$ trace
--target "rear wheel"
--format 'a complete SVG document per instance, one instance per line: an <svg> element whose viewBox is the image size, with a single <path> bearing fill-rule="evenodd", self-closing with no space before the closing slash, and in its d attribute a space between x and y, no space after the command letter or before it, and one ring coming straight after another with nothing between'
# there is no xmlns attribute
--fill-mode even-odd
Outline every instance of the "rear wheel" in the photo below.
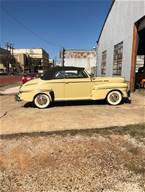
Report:
<svg viewBox="0 0 145 192"><path fill-rule="evenodd" d="M118 91L111 91L107 96L107 102L111 105L117 105L121 103L122 99L122 94Z"/></svg>
<svg viewBox="0 0 145 192"><path fill-rule="evenodd" d="M35 106L41 109L47 108L50 104L50 99L48 95L42 93L40 94L39 94L35 97L34 102Z"/></svg>

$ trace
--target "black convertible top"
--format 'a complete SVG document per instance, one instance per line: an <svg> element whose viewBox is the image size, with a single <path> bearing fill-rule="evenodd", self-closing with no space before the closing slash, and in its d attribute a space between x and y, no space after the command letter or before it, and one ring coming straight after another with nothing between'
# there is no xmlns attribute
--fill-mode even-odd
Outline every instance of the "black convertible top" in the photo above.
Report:
<svg viewBox="0 0 145 192"><path fill-rule="evenodd" d="M82 67L66 66L54 66L56 67L52 67L47 70L55 71L56 73L56 71L67 70L84 70L84 68Z"/></svg>
<svg viewBox="0 0 145 192"><path fill-rule="evenodd" d="M54 66L56 67L52 67L48 69L49 70L45 72L43 76L42 78L41 76L41 79L46 80L54 79L55 73L59 71L68 70L84 70L84 68L82 67L66 66Z"/></svg>

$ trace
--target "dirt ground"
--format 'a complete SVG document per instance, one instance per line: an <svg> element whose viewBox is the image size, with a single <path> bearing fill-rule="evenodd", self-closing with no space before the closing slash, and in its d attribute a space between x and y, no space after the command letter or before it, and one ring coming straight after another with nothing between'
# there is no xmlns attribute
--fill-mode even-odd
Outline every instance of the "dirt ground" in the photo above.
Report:
<svg viewBox="0 0 145 192"><path fill-rule="evenodd" d="M110 128L89 130L63 131L55 133L32 133L26 134L1 136L0 145L0 191L3 192L145 192L145 129L144 125L133 125L131 126Z"/></svg>
<svg viewBox="0 0 145 192"><path fill-rule="evenodd" d="M1 131L0 142L0 191L3 192L145 192L145 123L145 106L144 93L140 92L136 92L132 97L132 104L127 103L113 107L101 102L61 102L57 103L50 108L43 110L38 109L29 103L16 103L13 95L0 96L1 101L0 112L0 127ZM122 128L121 125L129 125Z"/></svg>
<svg viewBox="0 0 145 192"><path fill-rule="evenodd" d="M43 110L35 108L32 104L28 103L21 102L19 103L14 100L14 96L10 95L0 96L0 134L22 133L35 132L56 131L76 129L80 129L101 128L115 126L122 126L130 124L136 124L145 122L145 101L143 92L137 92L132 95L132 104L126 103L116 106L110 106L103 102L97 101L99 102L92 102L88 101L82 102L59 102L55 104L49 108Z"/></svg>

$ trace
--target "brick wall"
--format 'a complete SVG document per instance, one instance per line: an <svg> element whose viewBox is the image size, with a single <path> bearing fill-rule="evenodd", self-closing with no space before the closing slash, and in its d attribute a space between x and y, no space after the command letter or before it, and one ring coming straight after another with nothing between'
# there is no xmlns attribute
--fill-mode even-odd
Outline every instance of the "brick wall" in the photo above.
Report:
<svg viewBox="0 0 145 192"><path fill-rule="evenodd" d="M21 81L21 76L0 76L0 86L4 85L11 84Z"/></svg>

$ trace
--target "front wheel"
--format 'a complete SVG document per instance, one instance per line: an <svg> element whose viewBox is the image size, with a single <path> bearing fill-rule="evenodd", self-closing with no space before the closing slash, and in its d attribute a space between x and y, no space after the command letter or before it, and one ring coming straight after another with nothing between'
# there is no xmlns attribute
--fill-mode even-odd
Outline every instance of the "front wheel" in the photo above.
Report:
<svg viewBox="0 0 145 192"><path fill-rule="evenodd" d="M107 102L111 105L117 105L121 103L122 99L122 94L118 91L111 91L107 96Z"/></svg>
<svg viewBox="0 0 145 192"><path fill-rule="evenodd" d="M48 95L42 93L40 94L39 94L35 97L34 102L35 106L38 108L42 109L47 108L50 104L50 99Z"/></svg>

